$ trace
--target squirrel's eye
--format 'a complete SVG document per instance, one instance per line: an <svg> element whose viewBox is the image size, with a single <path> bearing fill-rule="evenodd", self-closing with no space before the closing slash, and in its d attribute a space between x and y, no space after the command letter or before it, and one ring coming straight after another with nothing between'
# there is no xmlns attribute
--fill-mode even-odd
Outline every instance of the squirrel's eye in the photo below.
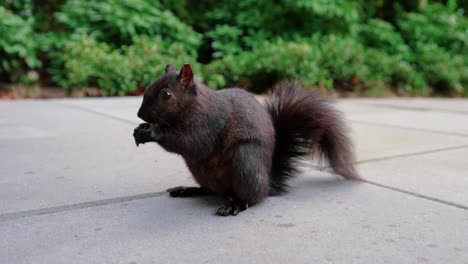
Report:
<svg viewBox="0 0 468 264"><path fill-rule="evenodd" d="M166 100L170 98L172 95L173 94L169 91L167 90L165 90L161 92L161 95L162 99Z"/></svg>

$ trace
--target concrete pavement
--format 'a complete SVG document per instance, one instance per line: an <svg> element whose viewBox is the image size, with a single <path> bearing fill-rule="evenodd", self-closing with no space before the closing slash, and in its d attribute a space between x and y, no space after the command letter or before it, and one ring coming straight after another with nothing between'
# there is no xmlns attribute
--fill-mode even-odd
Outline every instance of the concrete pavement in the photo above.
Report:
<svg viewBox="0 0 468 264"><path fill-rule="evenodd" d="M119 98L0 102L0 263L309 263L468 263L468 100L430 99L341 99L338 105L345 113L351 125L357 153L359 172L369 183L346 182L310 163L295 180L290 194L279 197L272 197L236 217L220 218L213 214L223 201L216 197L181 199L169 198L163 190L173 186L195 184L181 159L165 152L156 145L135 146L131 135L134 127L139 123L136 114L141 98Z"/></svg>

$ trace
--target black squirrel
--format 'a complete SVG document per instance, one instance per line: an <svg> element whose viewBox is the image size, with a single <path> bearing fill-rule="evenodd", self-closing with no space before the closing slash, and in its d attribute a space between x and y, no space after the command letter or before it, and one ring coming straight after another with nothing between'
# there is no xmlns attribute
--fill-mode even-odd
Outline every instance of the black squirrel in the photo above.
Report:
<svg viewBox="0 0 468 264"><path fill-rule="evenodd" d="M178 187L167 190L172 197L187 197L214 193L226 195L227 203L216 211L221 216L235 215L253 205L258 203L268 196L284 193L288 189L287 180L299 171L296 162L302 158L324 157L328 160L332 169L347 179L359 179L353 164L353 153L346 127L340 113L331 105L329 101L316 92L303 89L297 82L284 82L277 84L264 106L257 101L251 93L235 88L214 91L195 79L191 66L185 63L180 72L176 73L172 64L166 66L165 74L146 88L141 106L137 116L146 122L134 129L135 144L156 142L167 151L181 155L200 187Z"/></svg>

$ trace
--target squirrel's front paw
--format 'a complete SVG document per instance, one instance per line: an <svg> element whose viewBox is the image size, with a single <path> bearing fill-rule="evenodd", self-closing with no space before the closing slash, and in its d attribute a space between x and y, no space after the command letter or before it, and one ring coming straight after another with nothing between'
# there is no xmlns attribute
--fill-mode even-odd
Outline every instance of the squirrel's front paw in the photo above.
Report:
<svg viewBox="0 0 468 264"><path fill-rule="evenodd" d="M156 141L156 140L153 135L151 129L151 124L147 123L143 123L134 129L133 134L134 139L137 146L139 146L139 144L143 144L148 142L152 142Z"/></svg>

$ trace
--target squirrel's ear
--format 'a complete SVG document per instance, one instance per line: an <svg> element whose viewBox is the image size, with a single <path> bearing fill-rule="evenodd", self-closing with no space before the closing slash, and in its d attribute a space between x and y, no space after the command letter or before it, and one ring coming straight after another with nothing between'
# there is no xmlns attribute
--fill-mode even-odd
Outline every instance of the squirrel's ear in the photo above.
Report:
<svg viewBox="0 0 468 264"><path fill-rule="evenodd" d="M165 69L165 74L171 73L175 71L175 69L173 65L172 64L168 64Z"/></svg>
<svg viewBox="0 0 468 264"><path fill-rule="evenodd" d="M188 64L184 64L182 68L178 77L182 85L186 90L190 90L192 88L193 84L193 72L191 66Z"/></svg>

